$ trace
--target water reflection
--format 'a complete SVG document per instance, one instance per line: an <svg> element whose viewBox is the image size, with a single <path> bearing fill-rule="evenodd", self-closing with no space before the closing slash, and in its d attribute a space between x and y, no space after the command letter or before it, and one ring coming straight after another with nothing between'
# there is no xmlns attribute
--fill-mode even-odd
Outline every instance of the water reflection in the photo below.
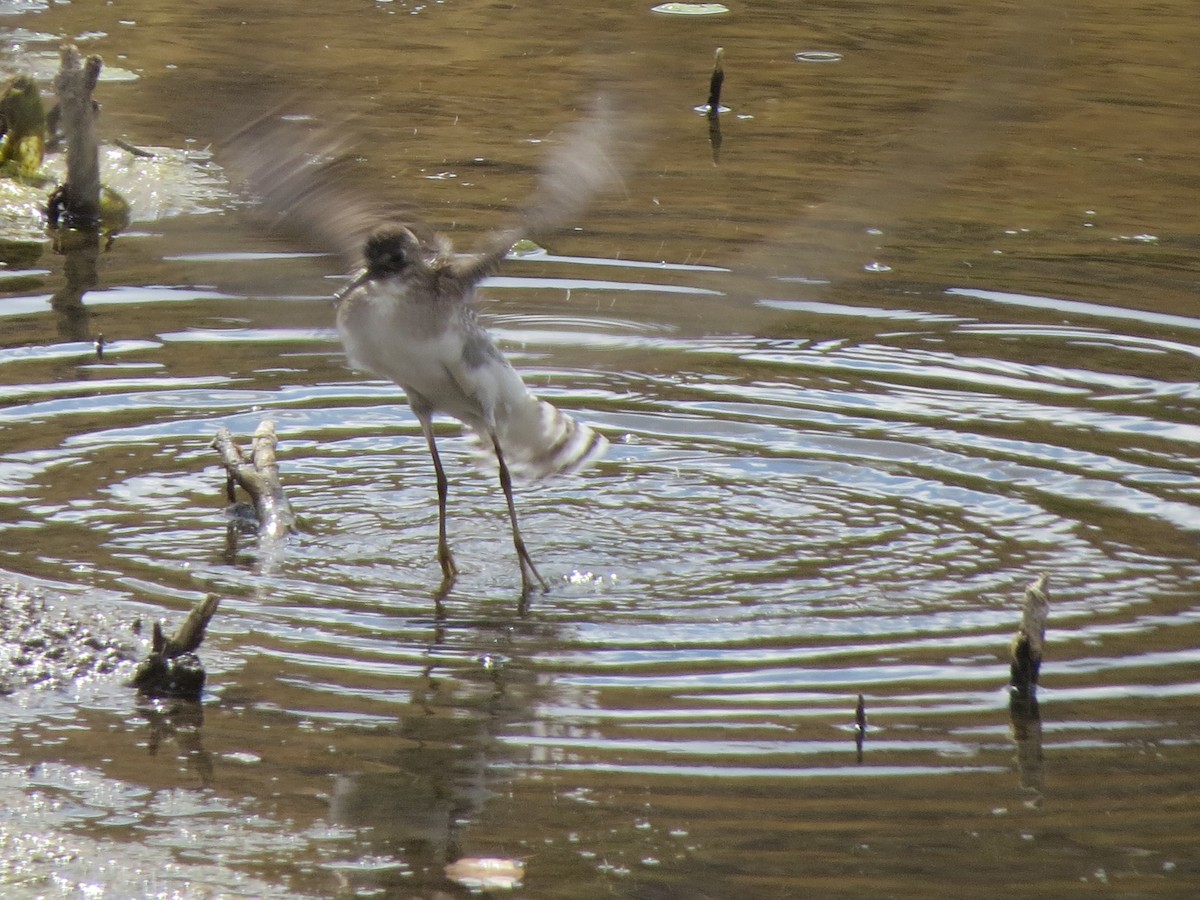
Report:
<svg viewBox="0 0 1200 900"><path fill-rule="evenodd" d="M204 713L200 704L193 702L172 702L166 705L146 700L140 707L148 733L145 748L149 756L153 757L173 748L177 755L186 759L189 771L194 775L200 787L211 788L214 782L214 763L212 754L205 750L203 740Z"/></svg>
<svg viewBox="0 0 1200 900"><path fill-rule="evenodd" d="M1014 694L1010 702L1013 739L1017 749L1016 760L1020 786L1027 794L1026 804L1035 808L1042 804L1045 779L1045 763L1043 747L1043 728L1037 696L1023 697Z"/></svg>
<svg viewBox="0 0 1200 900"><path fill-rule="evenodd" d="M65 340L88 340L93 337L90 333L90 318L83 302L84 293L98 286L97 260L100 252L101 236L97 233L85 233L81 232L64 235L70 245L59 247L64 256L63 269L65 284L50 298L50 307L56 313L59 335Z"/></svg>
<svg viewBox="0 0 1200 900"><path fill-rule="evenodd" d="M392 750L376 763L376 770L344 774L334 777L329 813L334 824L369 830L370 843L400 856L408 867L435 872L462 856L461 831L480 818L485 803L502 788L494 766L502 757L494 751L497 736L515 717L529 714L505 690L504 664L483 666L491 676L491 684L472 685L474 689L456 697L454 671L441 672L434 663L425 668L393 735ZM373 878L355 879L360 887L377 882L381 873L372 872Z"/></svg>

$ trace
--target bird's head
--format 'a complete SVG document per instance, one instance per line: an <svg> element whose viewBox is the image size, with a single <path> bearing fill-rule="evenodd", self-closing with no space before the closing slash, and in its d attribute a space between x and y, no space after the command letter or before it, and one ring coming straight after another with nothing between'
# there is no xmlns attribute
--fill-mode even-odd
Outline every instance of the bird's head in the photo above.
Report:
<svg viewBox="0 0 1200 900"><path fill-rule="evenodd" d="M420 242L410 230L402 226L390 225L378 228L368 237L364 245L363 254L368 276L374 278L400 274L413 265L423 266L425 262Z"/></svg>

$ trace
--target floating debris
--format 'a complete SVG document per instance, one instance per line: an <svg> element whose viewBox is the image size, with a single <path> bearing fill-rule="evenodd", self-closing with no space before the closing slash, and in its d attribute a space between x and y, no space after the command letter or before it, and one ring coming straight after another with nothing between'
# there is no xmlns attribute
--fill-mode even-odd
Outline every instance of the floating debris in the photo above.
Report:
<svg viewBox="0 0 1200 900"><path fill-rule="evenodd" d="M711 113L718 113L722 110L721 105L721 94L724 78L723 60L724 56L724 49L718 46L714 55L714 67L710 79L709 95L705 105Z"/></svg>
<svg viewBox="0 0 1200 900"><path fill-rule="evenodd" d="M510 890L520 886L524 875L524 861L502 858L462 858L446 865L444 871L447 878L472 891L500 890Z"/></svg>
<svg viewBox="0 0 1200 900"><path fill-rule="evenodd" d="M80 679L114 672L123 664L136 658L131 644L118 636L118 628L101 611L61 608L60 604L50 604L38 594L28 592L15 585L0 586L0 697L33 685L45 688L60 688Z"/></svg>
<svg viewBox="0 0 1200 900"><path fill-rule="evenodd" d="M831 63L840 62L844 58L842 54L835 51L808 50L795 53L795 59L800 62L813 63Z"/></svg>
<svg viewBox="0 0 1200 900"><path fill-rule="evenodd" d="M730 112L729 108L721 105L721 93L724 80L724 70L723 66L724 52L723 48L717 47L714 56L714 65L710 80L708 99L704 105L694 108L707 117L709 124L709 135L713 164L719 164L720 149L723 141L719 118L720 114Z"/></svg>
<svg viewBox="0 0 1200 900"><path fill-rule="evenodd" d="M668 2L652 7L651 11L662 14L685 16L707 16L724 14L729 12L729 7L719 3L694 3Z"/></svg>
<svg viewBox="0 0 1200 900"><path fill-rule="evenodd" d="M26 74L13 79L0 97L0 175L22 178L32 178L37 176L44 158L47 118L36 82Z"/></svg>
<svg viewBox="0 0 1200 900"><path fill-rule="evenodd" d="M508 254L510 258L524 258L545 256L549 253L545 248L533 241L527 238L523 238L514 243Z"/></svg>

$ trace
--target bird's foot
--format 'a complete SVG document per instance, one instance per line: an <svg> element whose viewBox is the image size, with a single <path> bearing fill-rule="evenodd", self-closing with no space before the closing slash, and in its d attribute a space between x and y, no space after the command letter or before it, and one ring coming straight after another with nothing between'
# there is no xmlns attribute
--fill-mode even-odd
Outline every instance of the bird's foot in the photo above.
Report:
<svg viewBox="0 0 1200 900"><path fill-rule="evenodd" d="M438 557L443 573L443 579L435 595L436 599L440 602L451 590L458 576L458 570L448 544L439 544Z"/></svg>
<svg viewBox="0 0 1200 900"><path fill-rule="evenodd" d="M542 578L526 552L520 556L520 566L522 578L522 595L524 599L540 585L540 593L549 593L549 584Z"/></svg>

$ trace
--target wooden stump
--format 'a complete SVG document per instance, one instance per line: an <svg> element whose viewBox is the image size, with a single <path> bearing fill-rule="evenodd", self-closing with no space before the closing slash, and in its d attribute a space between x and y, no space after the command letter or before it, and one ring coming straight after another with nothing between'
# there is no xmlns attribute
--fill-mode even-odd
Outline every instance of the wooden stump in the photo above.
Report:
<svg viewBox="0 0 1200 900"><path fill-rule="evenodd" d="M206 680L206 674L195 651L202 643L208 625L219 606L219 599L211 595L195 607L172 637L166 638L159 622L154 623L151 654L138 667L131 683L143 695L154 698L167 698L194 702L199 700Z"/></svg>
<svg viewBox="0 0 1200 900"><path fill-rule="evenodd" d="M58 124L66 140L67 180L51 195L48 212L51 226L58 226L60 219L65 228L96 232L100 226L100 186L98 144L95 123L99 106L92 97L102 66L101 57L93 55L83 59L75 46L67 44L61 48L61 67L53 81L58 100Z"/></svg>

